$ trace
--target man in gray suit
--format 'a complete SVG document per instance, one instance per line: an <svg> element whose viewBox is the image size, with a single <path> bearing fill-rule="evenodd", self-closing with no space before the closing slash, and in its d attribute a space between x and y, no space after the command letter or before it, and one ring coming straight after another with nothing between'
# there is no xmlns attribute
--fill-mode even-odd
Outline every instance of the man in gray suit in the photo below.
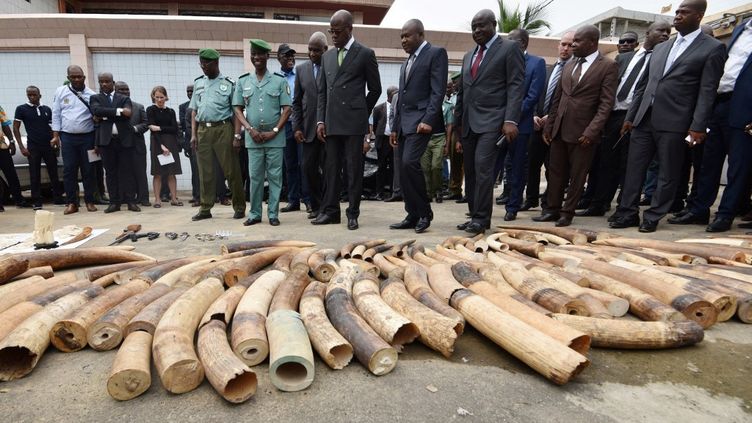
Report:
<svg viewBox="0 0 752 423"><path fill-rule="evenodd" d="M341 190L339 176L343 158L346 163L349 207L347 209L348 229L353 230L358 228L359 209L362 190L363 168L363 139L368 130L368 118L381 93L381 86L378 65L373 50L359 43L352 36L353 15L345 10L339 10L331 17L329 31L335 48L323 54L321 71L323 75L319 85L317 120L317 136L321 142L325 142L326 161L325 168L325 189L322 207L318 216L312 223L316 225L339 223L340 217L339 194Z"/></svg>
<svg viewBox="0 0 752 423"><path fill-rule="evenodd" d="M631 131L627 170L622 197L610 228L623 228L639 225L639 232L655 232L658 223L669 211L674 200L683 161L676 158L684 157L685 141L691 146L700 145L706 139L706 131L726 57L724 44L700 32L700 23L708 3L703 0L684 0L675 12L674 25L678 33L674 38L655 47L650 62L637 87L622 129L622 134ZM655 152L659 163L658 187L652 198L651 205L643 214L643 221L640 225L638 201L646 170Z"/></svg>
<svg viewBox="0 0 752 423"><path fill-rule="evenodd" d="M502 136L511 144L518 135L518 128L524 91L524 55L516 42L502 39L496 32L497 22L492 10L484 9L476 14L471 23L473 40L478 45L464 56L462 70L462 83L459 88L455 110L456 124L461 126L462 147L464 155L465 183L471 220L461 224L456 227L472 234L481 233L490 227L493 199L494 166Z"/></svg>
<svg viewBox="0 0 752 423"><path fill-rule="evenodd" d="M295 72L296 76L295 81L292 118L292 124L296 142L302 145L302 165L303 177L307 182L310 193L311 211L308 215L309 220L318 217L322 200L322 187L319 167L324 165L324 144L316 139L316 125L318 98L318 87L321 77L321 60L323 53L328 49L326 36L321 32L315 32L310 38L308 44L308 56L310 60L297 66Z"/></svg>
<svg viewBox="0 0 752 423"><path fill-rule="evenodd" d="M149 194L147 174L146 170L147 160L147 149L145 143L144 134L148 129L148 125L145 110L143 105L131 100L132 108L130 119L130 124L133 130L132 141L133 139L135 157L134 158L134 167L133 171L136 184L136 202L145 206L149 206ZM122 81L115 82L115 91L121 95L126 97L130 97L130 92L128 84Z"/></svg>
<svg viewBox="0 0 752 423"><path fill-rule="evenodd" d="M407 215L402 222L390 225L390 229L414 229L416 233L423 233L429 226L433 216L420 161L432 135L445 132L442 108L448 74L448 57L445 49L433 46L425 40L424 27L420 20L410 19L402 28L401 37L402 47L410 55L400 70L399 87L400 97L399 105L395 109L394 124L391 128L390 141L391 145L397 148L401 159L401 185L403 190Z"/></svg>

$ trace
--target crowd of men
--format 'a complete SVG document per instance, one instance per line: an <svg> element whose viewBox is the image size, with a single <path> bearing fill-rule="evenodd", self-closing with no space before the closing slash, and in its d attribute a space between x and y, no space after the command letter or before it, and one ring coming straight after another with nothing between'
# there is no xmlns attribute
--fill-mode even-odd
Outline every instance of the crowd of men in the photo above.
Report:
<svg viewBox="0 0 752 423"><path fill-rule="evenodd" d="M433 219L431 204L451 199L468 205L467 217L456 228L475 235L491 227L494 184L503 179L504 186L495 203L505 205L504 221L516 221L518 213L541 206L541 213L532 220L568 227L576 216L605 216L615 196L618 206L608 219L610 228L639 227L639 232L653 232L668 213L671 224L703 224L710 233L729 230L735 217L750 211L750 172L747 164L752 154L752 20L736 27L727 48L700 25L707 5L705 0L686 0L676 9L673 37L667 20L651 23L640 44L638 33L625 32L619 40L619 53L614 61L598 52L599 30L590 24L564 34L559 41L557 62L548 70L543 59L527 53L529 34L522 28L501 37L493 11L478 11L471 23L475 47L465 54L460 71L449 74L447 50L426 40L422 22L413 18L403 25L400 37L407 58L401 66L397 85L387 88L387 102L375 105L382 92L376 55L353 37L353 16L343 9L331 16L329 32L334 49L328 47L326 34L315 32L308 42L308 61L295 66L295 51L283 43L276 52L282 71L273 74L266 66L273 48L264 40L250 40L252 71L235 80L220 73L218 51L205 48L198 53L202 75L186 90L191 102L180 105L181 146L190 158L193 187L192 204L200 208L192 220L208 219L216 201L232 204L235 218L247 226L261 223L266 183L268 224L280 225L279 213L306 209L313 225L340 224L340 201L346 202L347 229L358 229L364 181L364 155L371 147L376 149L378 167L372 199L404 202L405 218L389 228L425 232ZM56 148L63 150L66 214L78 211L77 176L81 170L86 208L95 212L96 177L88 158L93 146L101 156L107 180L110 213L125 204L133 211L148 203L143 146L143 107L131 101L125 83L114 83L111 74L99 74L100 94L85 87L83 70L74 65L68 68L68 84L57 89L51 109L39 104L39 89L27 88L28 103L16 109L15 138L20 141L19 124L26 126L28 148L20 145L32 168L32 205L40 208L39 163L44 160L53 180ZM727 184L713 222L709 211L717 196L724 162L728 156ZM11 181L11 194L20 206L26 204ZM540 195L541 167L545 167L546 191ZM288 205L279 208L285 186ZM62 193L54 191L56 202L62 202ZM639 206L647 206L640 219Z"/></svg>

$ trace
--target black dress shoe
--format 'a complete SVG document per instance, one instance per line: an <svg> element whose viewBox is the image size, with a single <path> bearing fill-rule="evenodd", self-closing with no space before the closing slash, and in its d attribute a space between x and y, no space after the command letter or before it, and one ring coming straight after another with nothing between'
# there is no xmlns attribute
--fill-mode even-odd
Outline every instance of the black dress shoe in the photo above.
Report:
<svg viewBox="0 0 752 423"><path fill-rule="evenodd" d="M640 220L638 216L634 215L632 216L624 217L620 217L612 216L608 219L615 218L609 225L610 228L616 229L620 229L632 227L636 227L640 225Z"/></svg>
<svg viewBox="0 0 752 423"><path fill-rule="evenodd" d="M269 224L272 226L279 226L280 224L280 222L278 218L270 218L269 220Z"/></svg>
<svg viewBox="0 0 752 423"><path fill-rule="evenodd" d="M449 194L451 195L444 196L443 199L446 200L458 200L462 198L462 195L460 194Z"/></svg>
<svg viewBox="0 0 752 423"><path fill-rule="evenodd" d="M477 234L484 233L486 229L487 228L483 225L479 223L475 222L471 222L464 228L465 232L472 234Z"/></svg>
<svg viewBox="0 0 752 423"><path fill-rule="evenodd" d="M199 212L191 218L193 222L194 221L198 221L212 218L212 216L210 212Z"/></svg>
<svg viewBox="0 0 752 423"><path fill-rule="evenodd" d="M393 195L383 201L386 202L398 202L403 201L403 197L399 195Z"/></svg>
<svg viewBox="0 0 752 423"><path fill-rule="evenodd" d="M416 233L422 233L426 231L429 228L430 224L430 219L428 218L420 218L417 223L414 227L414 229Z"/></svg>
<svg viewBox="0 0 752 423"><path fill-rule="evenodd" d="M691 212L690 211L688 208L687 208L685 208L673 214L674 217L679 217L684 215Z"/></svg>
<svg viewBox="0 0 752 423"><path fill-rule="evenodd" d="M644 219L638 230L642 233L651 233L656 231L658 223L658 221L655 221Z"/></svg>
<svg viewBox="0 0 752 423"><path fill-rule="evenodd" d="M678 201L674 202L669 210L669 213L678 213L685 209L685 205L684 201Z"/></svg>
<svg viewBox="0 0 752 423"><path fill-rule="evenodd" d="M743 223L741 223L736 227L743 229L752 229L752 222L747 222Z"/></svg>
<svg viewBox="0 0 752 423"><path fill-rule="evenodd" d="M716 217L713 222L708 225L705 232L712 232L710 233L719 232L724 232L730 230L732 225L733 220L732 219Z"/></svg>
<svg viewBox="0 0 752 423"><path fill-rule="evenodd" d="M121 210L121 206L120 205L110 204L104 211L104 213L111 213L116 212Z"/></svg>
<svg viewBox="0 0 752 423"><path fill-rule="evenodd" d="M564 216L562 216L556 221L555 226L558 227L563 227L570 226L572 222L572 217Z"/></svg>
<svg viewBox="0 0 752 423"><path fill-rule="evenodd" d="M436 194L435 198L435 202L437 203L441 203L443 202L443 198L440 194Z"/></svg>
<svg viewBox="0 0 752 423"><path fill-rule="evenodd" d="M651 204L652 198L650 197L643 196L640 200L638 204L641 206L647 206Z"/></svg>
<svg viewBox="0 0 752 423"><path fill-rule="evenodd" d="M668 221L671 224L685 225L692 224L703 224L707 225L709 221L709 216L703 216L695 214L690 211L680 216L676 217L669 218Z"/></svg>
<svg viewBox="0 0 752 423"><path fill-rule="evenodd" d="M548 222L557 221L560 217L559 213L545 212L542 215L533 217L532 220L538 222Z"/></svg>
<svg viewBox="0 0 752 423"><path fill-rule="evenodd" d="M471 221L466 221L466 222L459 224L455 227L459 230L465 230L469 224L470 225L473 222Z"/></svg>
<svg viewBox="0 0 752 423"><path fill-rule="evenodd" d="M150 203L147 199L147 201L144 201L140 202L140 205L146 207L150 207L152 206L151 201Z"/></svg>
<svg viewBox="0 0 752 423"><path fill-rule="evenodd" d="M251 219L249 218L243 222L243 226L249 226L257 224L261 222L261 218L257 218Z"/></svg>
<svg viewBox="0 0 752 423"><path fill-rule="evenodd" d="M501 195L495 199L495 203L498 205L505 205L509 200L508 196L506 196L502 194L503 195Z"/></svg>
<svg viewBox="0 0 752 423"><path fill-rule="evenodd" d="M407 218L404 219L404 220L398 223L392 224L388 226L390 227L388 228L397 230L400 229L412 229L416 227L417 222L411 219Z"/></svg>
<svg viewBox="0 0 752 423"><path fill-rule="evenodd" d="M335 217L322 213L315 218L315 219L311 221L311 224L316 225L335 224L339 224L340 222L340 217Z"/></svg>
<svg viewBox="0 0 752 423"><path fill-rule="evenodd" d="M466 196L464 196L454 202L461 204L468 203L468 200Z"/></svg>
<svg viewBox="0 0 752 423"><path fill-rule="evenodd" d="M504 217L504 221L512 221L516 220L517 214L516 212L507 212Z"/></svg>
<svg viewBox="0 0 752 423"><path fill-rule="evenodd" d="M232 218L235 219L241 219L245 216L245 212L237 211L235 211Z"/></svg>
<svg viewBox="0 0 752 423"><path fill-rule="evenodd" d="M575 216L581 217L588 216L604 216L606 211L600 208L595 208L591 206L583 210L575 212Z"/></svg>
<svg viewBox="0 0 752 423"><path fill-rule="evenodd" d="M619 218L617 214L615 213L613 213L607 218L607 222L611 223L617 221Z"/></svg>
<svg viewBox="0 0 752 423"><path fill-rule="evenodd" d="M526 201L519 210L520 211L527 211L533 208L534 208L538 207L538 203Z"/></svg>
<svg viewBox="0 0 752 423"><path fill-rule="evenodd" d="M135 203L130 203L126 206L129 211L136 212L140 212L141 210L141 208Z"/></svg>
<svg viewBox="0 0 752 423"><path fill-rule="evenodd" d="M311 213L312 209L309 203L304 203L305 208L305 212L307 213Z"/></svg>
<svg viewBox="0 0 752 423"><path fill-rule="evenodd" d="M285 212L300 211L300 205L298 202L297 204L289 203L284 207L280 209L280 212L285 213Z"/></svg>
<svg viewBox="0 0 752 423"><path fill-rule="evenodd" d="M357 218L348 218L347 228L350 230L355 230L359 228L358 222Z"/></svg>
<svg viewBox="0 0 752 423"><path fill-rule="evenodd" d="M591 200L587 199L580 199L577 204L576 206L576 210L580 210L589 208L590 206Z"/></svg>
<svg viewBox="0 0 752 423"><path fill-rule="evenodd" d="M318 210L315 210L308 212L307 218L310 219L315 219L318 215L319 214Z"/></svg>

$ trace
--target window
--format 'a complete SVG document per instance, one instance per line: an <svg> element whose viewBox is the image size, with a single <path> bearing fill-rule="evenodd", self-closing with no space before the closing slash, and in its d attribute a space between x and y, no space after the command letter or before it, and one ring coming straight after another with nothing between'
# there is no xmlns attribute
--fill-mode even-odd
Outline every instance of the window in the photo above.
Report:
<svg viewBox="0 0 752 423"><path fill-rule="evenodd" d="M300 21L300 16L298 15L290 14L286 14L274 13L273 15L273 19L276 20Z"/></svg>

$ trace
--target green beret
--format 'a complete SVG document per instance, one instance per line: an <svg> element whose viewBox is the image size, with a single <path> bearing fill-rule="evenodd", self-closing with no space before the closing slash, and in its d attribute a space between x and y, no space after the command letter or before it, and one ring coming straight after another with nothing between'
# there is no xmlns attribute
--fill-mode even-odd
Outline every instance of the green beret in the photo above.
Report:
<svg viewBox="0 0 752 423"><path fill-rule="evenodd" d="M451 80L455 80L461 76L461 71L454 71L456 72L452 72L450 75Z"/></svg>
<svg viewBox="0 0 752 423"><path fill-rule="evenodd" d="M267 42L263 40L259 39L251 39L250 42L252 49L254 48L260 50L267 52L270 52L272 49L271 45Z"/></svg>
<svg viewBox="0 0 752 423"><path fill-rule="evenodd" d="M199 50L199 56L201 59L210 60L218 60L220 56L219 52L217 50L209 48L207 48Z"/></svg>

